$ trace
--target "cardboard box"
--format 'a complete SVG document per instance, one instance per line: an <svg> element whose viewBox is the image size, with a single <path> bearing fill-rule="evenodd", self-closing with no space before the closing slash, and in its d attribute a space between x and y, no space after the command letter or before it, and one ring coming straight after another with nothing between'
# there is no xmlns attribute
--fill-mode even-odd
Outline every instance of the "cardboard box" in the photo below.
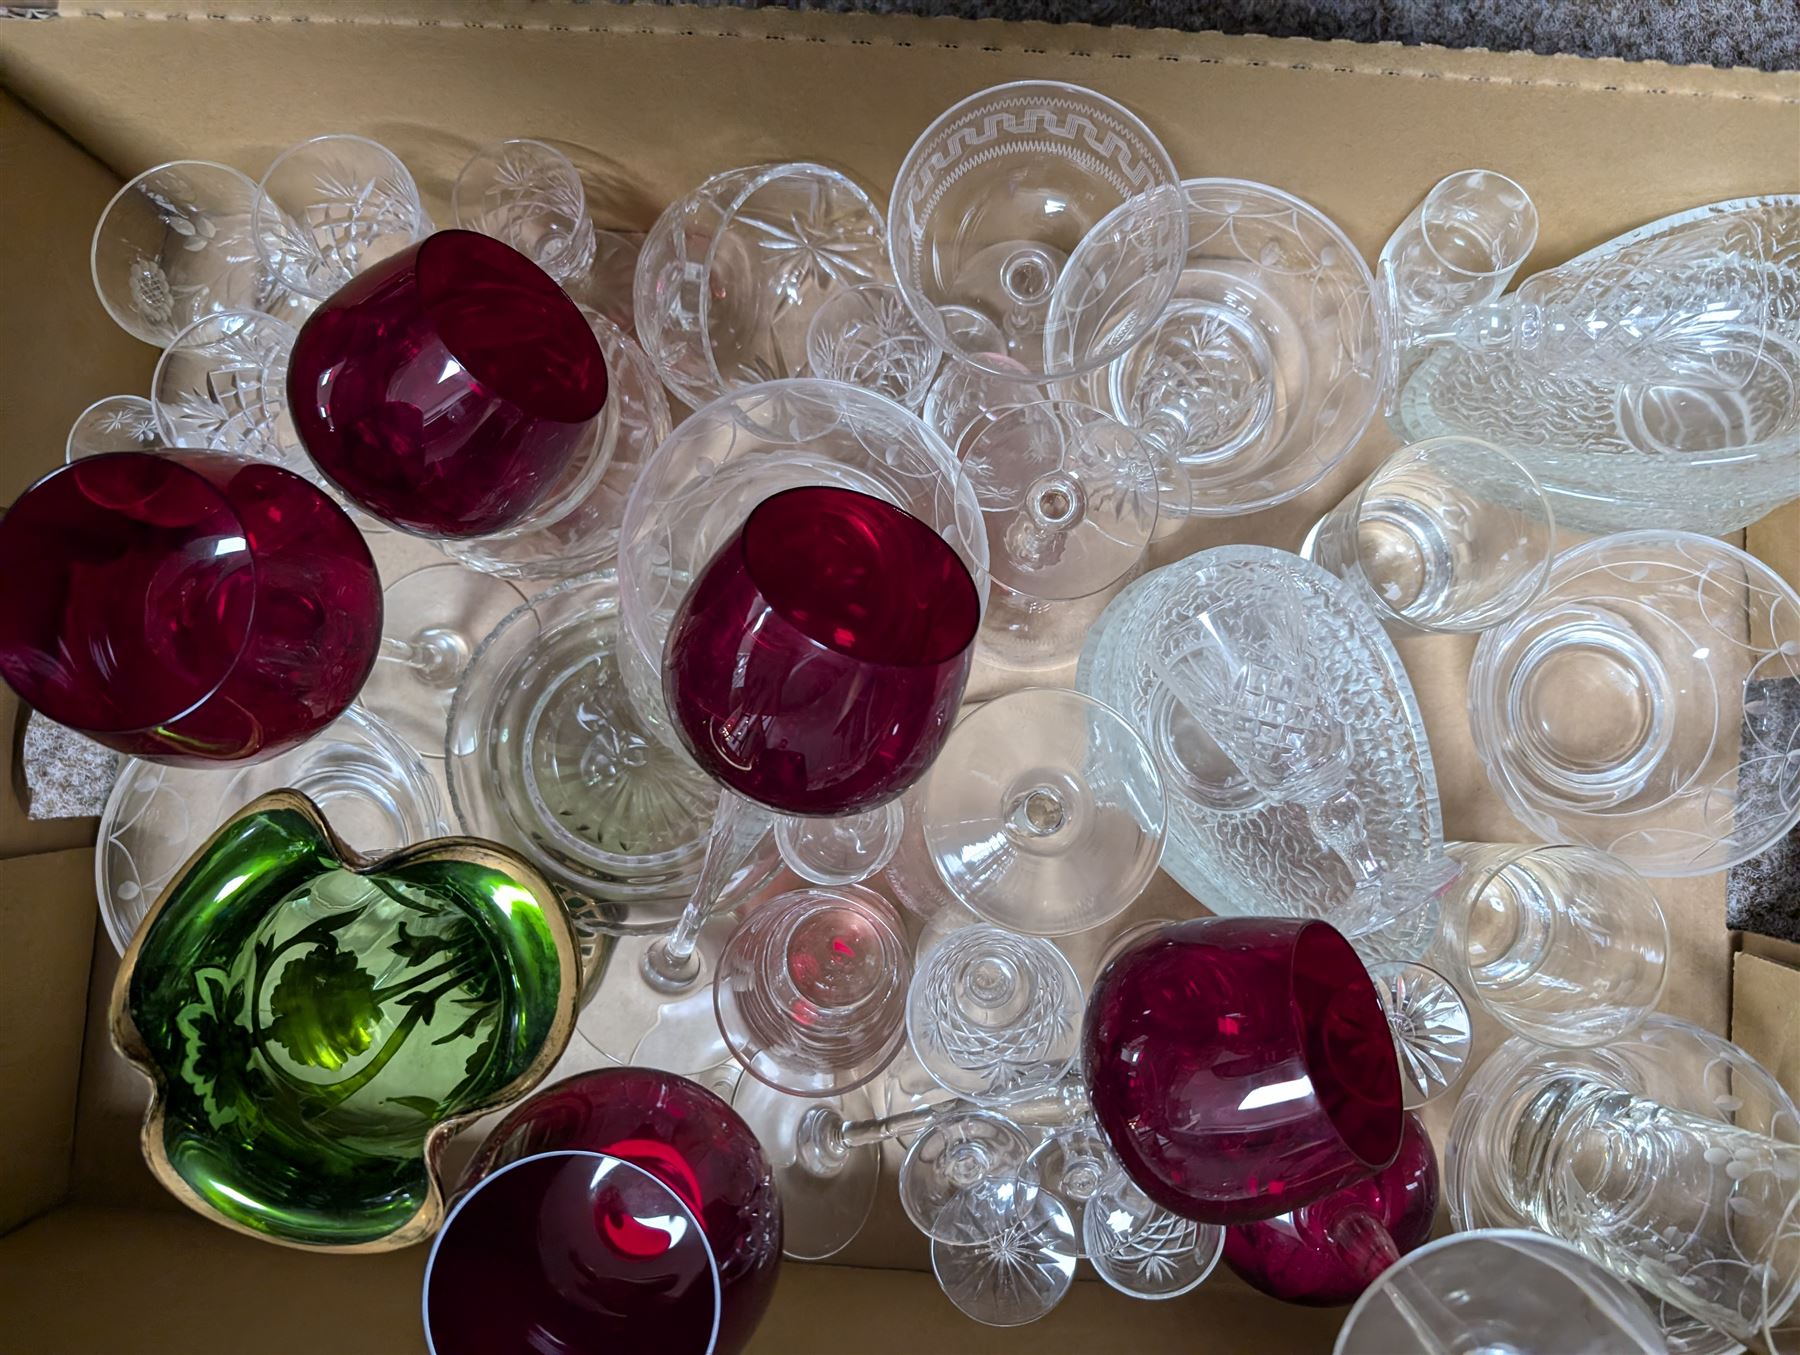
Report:
<svg viewBox="0 0 1800 1355"><path fill-rule="evenodd" d="M1336 219L1371 259L1392 226L1444 172L1490 165L1525 182L1538 200L1544 228L1527 270L1552 264L1636 224L1693 205L1746 194L1800 189L1800 77L1432 49L1051 26L490 0L211 0L190 12L164 0L127 12L68 4L56 18L0 22L0 388L0 503L57 462L70 418L95 397L145 388L156 353L119 333L93 299L87 245L98 212L122 179L168 158L208 157L257 175L282 146L317 133L354 130L383 140L408 162L440 223L456 171L473 149L506 135L539 135L579 148L599 224L643 230L663 204L714 170L774 158L825 158L884 190L915 135L956 98L988 84L1035 75L1090 84L1131 105L1163 137L1183 174L1259 178L1300 195ZM103 1355L143 1352L382 1355L419 1351L418 1290L424 1250L367 1258L316 1257L243 1239L188 1214L151 1182L135 1143L144 1089L108 1048L101 1013L116 960L95 919L89 824L29 824L16 793L17 703L0 700L0 1140L0 1350ZM1220 1271L1192 1295L1171 1303L1131 1303L1087 1277L1047 1322L1006 1333L968 1323L936 1291L919 1238L900 1220L889 1182L882 1214L838 1265L789 1265L755 1349L773 1355L902 1352L1316 1351L1328 1349L1340 1314L1277 1306ZM1400 646L1426 711L1450 835L1480 841L1518 836L1474 761L1462 704L1468 639L1420 636ZM1666 1008L1722 1032L1731 1027L1733 940L1724 930L1722 879L1659 883L1678 944ZM1800 975L1762 950L1739 958L1741 1035L1795 1086ZM1326 484L1278 510L1184 530L1175 551L1252 539L1287 547L1394 442L1380 426ZM1138 909L1145 916L1194 913L1197 906L1164 878ZM1772 553L1792 543L1793 517L1751 540Z"/></svg>

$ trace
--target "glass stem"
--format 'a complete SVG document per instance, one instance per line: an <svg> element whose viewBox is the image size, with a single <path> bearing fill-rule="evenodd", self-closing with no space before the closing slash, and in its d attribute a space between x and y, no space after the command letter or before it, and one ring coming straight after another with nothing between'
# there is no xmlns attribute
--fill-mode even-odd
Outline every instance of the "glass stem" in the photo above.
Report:
<svg viewBox="0 0 1800 1355"><path fill-rule="evenodd" d="M740 872L775 823L771 812L726 789L721 795L714 817L706 850L694 890L674 929L663 939L645 948L641 971L651 986L662 992L681 992L693 986L701 973L697 952L701 928L720 908L732 879Z"/></svg>
<svg viewBox="0 0 1800 1355"><path fill-rule="evenodd" d="M384 635L380 641L379 661L403 664L412 669L429 685L443 687L453 685L466 665L470 655L468 644L460 634L447 628L435 627L422 630L411 641Z"/></svg>
<svg viewBox="0 0 1800 1355"><path fill-rule="evenodd" d="M1335 1249L1366 1284L1371 1283L1399 1259L1400 1253L1389 1230L1365 1207L1348 1207L1334 1211L1323 1227L1324 1238Z"/></svg>
<svg viewBox="0 0 1800 1355"><path fill-rule="evenodd" d="M962 1098L950 1098L903 1112L851 1122L824 1107L813 1107L802 1118L799 1134L800 1161L808 1162L810 1156L828 1156L834 1148L839 1161L849 1149L880 1143L921 1131L942 1119L982 1108L975 1102ZM1075 1079L1046 1094L1010 1104L1004 1108L1007 1117L1024 1126L1061 1125L1085 1119L1089 1106L1084 1085Z"/></svg>
<svg viewBox="0 0 1800 1355"><path fill-rule="evenodd" d="M1388 1298L1417 1340L1421 1355L1455 1355L1467 1349L1468 1326L1462 1317L1448 1309L1412 1267L1397 1266L1383 1272Z"/></svg>

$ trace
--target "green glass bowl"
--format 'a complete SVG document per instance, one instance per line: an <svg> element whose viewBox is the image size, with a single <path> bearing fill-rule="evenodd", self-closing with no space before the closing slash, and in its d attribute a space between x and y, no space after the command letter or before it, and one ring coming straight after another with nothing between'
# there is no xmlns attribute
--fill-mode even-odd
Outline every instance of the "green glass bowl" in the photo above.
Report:
<svg viewBox="0 0 1800 1355"><path fill-rule="evenodd" d="M441 837L368 862L346 848L312 801L284 789L262 796L237 813L174 875L127 950L111 998L114 1047L150 1078L155 1092L140 1135L146 1160L159 1180L189 1207L228 1227L286 1245L331 1251L386 1251L430 1237L446 1211L438 1160L447 1141L468 1123L529 1093L560 1058L573 1030L580 980L576 937L556 891L525 859L492 842Z"/></svg>

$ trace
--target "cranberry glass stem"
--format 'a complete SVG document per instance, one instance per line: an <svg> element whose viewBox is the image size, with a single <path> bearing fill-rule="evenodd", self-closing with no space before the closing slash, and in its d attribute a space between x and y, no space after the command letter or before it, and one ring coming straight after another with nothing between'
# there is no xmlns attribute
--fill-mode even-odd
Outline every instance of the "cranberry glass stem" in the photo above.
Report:
<svg viewBox="0 0 1800 1355"><path fill-rule="evenodd" d="M712 823L707 848L693 892L674 929L660 941L645 948L641 968L646 981L660 992L680 992L692 987L701 976L697 948L702 927L719 908L727 885L746 863L767 834L773 830L775 818L768 810L728 790L722 792Z"/></svg>

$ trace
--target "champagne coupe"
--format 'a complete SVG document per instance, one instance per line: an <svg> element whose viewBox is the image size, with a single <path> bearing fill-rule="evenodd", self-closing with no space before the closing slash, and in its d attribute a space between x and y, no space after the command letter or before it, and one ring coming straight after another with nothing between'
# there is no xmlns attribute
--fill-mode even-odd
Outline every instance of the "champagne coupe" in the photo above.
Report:
<svg viewBox="0 0 1800 1355"><path fill-rule="evenodd" d="M34 580L32 588L12 590L0 612L0 674L29 706L107 746L148 760L191 766L271 758L330 725L353 700L376 659L382 612L379 578L367 546L344 512L313 485L278 467L211 452L120 452L84 457L49 474L26 491L0 521L0 563L7 578Z"/></svg>
<svg viewBox="0 0 1800 1355"><path fill-rule="evenodd" d="M1171 927L1115 957L1093 986L1082 1043L1087 1085L1096 1118L1129 1177L1155 1202L1197 1222L1228 1224L1267 1218L1310 1204L1389 1165L1399 1150L1405 1124L1395 1046L1367 970L1343 936L1328 924L1288 918L1204 918Z"/></svg>
<svg viewBox="0 0 1800 1355"><path fill-rule="evenodd" d="M546 1153L571 1150L604 1153L650 1173L678 1196L703 1231L718 1265L720 1309L717 1352L737 1352L747 1343L768 1307L778 1276L782 1242L782 1210L768 1162L755 1137L727 1104L696 1082L653 1070L627 1067L583 1073L541 1089L510 1110L486 1138L464 1172L461 1188L475 1187L511 1164Z"/></svg>
<svg viewBox="0 0 1800 1355"><path fill-rule="evenodd" d="M426 1346L431 1355L491 1355L494 1351L542 1348L588 1350L657 1348L686 1355L709 1355L730 1348L720 1344L724 1299L716 1254L690 1200L651 1171L604 1152L556 1151L518 1159L481 1180L451 1209L426 1261L423 1306Z"/></svg>
<svg viewBox="0 0 1800 1355"><path fill-rule="evenodd" d="M1283 1301L1315 1306L1333 1306L1350 1303L1401 1257L1423 1245L1429 1239L1439 1199L1439 1173L1431 1141L1417 1115L1408 1114L1399 1154L1387 1168L1313 1203L1270 1219L1237 1224L1224 1230L1223 1261L1233 1272L1257 1289Z"/></svg>

